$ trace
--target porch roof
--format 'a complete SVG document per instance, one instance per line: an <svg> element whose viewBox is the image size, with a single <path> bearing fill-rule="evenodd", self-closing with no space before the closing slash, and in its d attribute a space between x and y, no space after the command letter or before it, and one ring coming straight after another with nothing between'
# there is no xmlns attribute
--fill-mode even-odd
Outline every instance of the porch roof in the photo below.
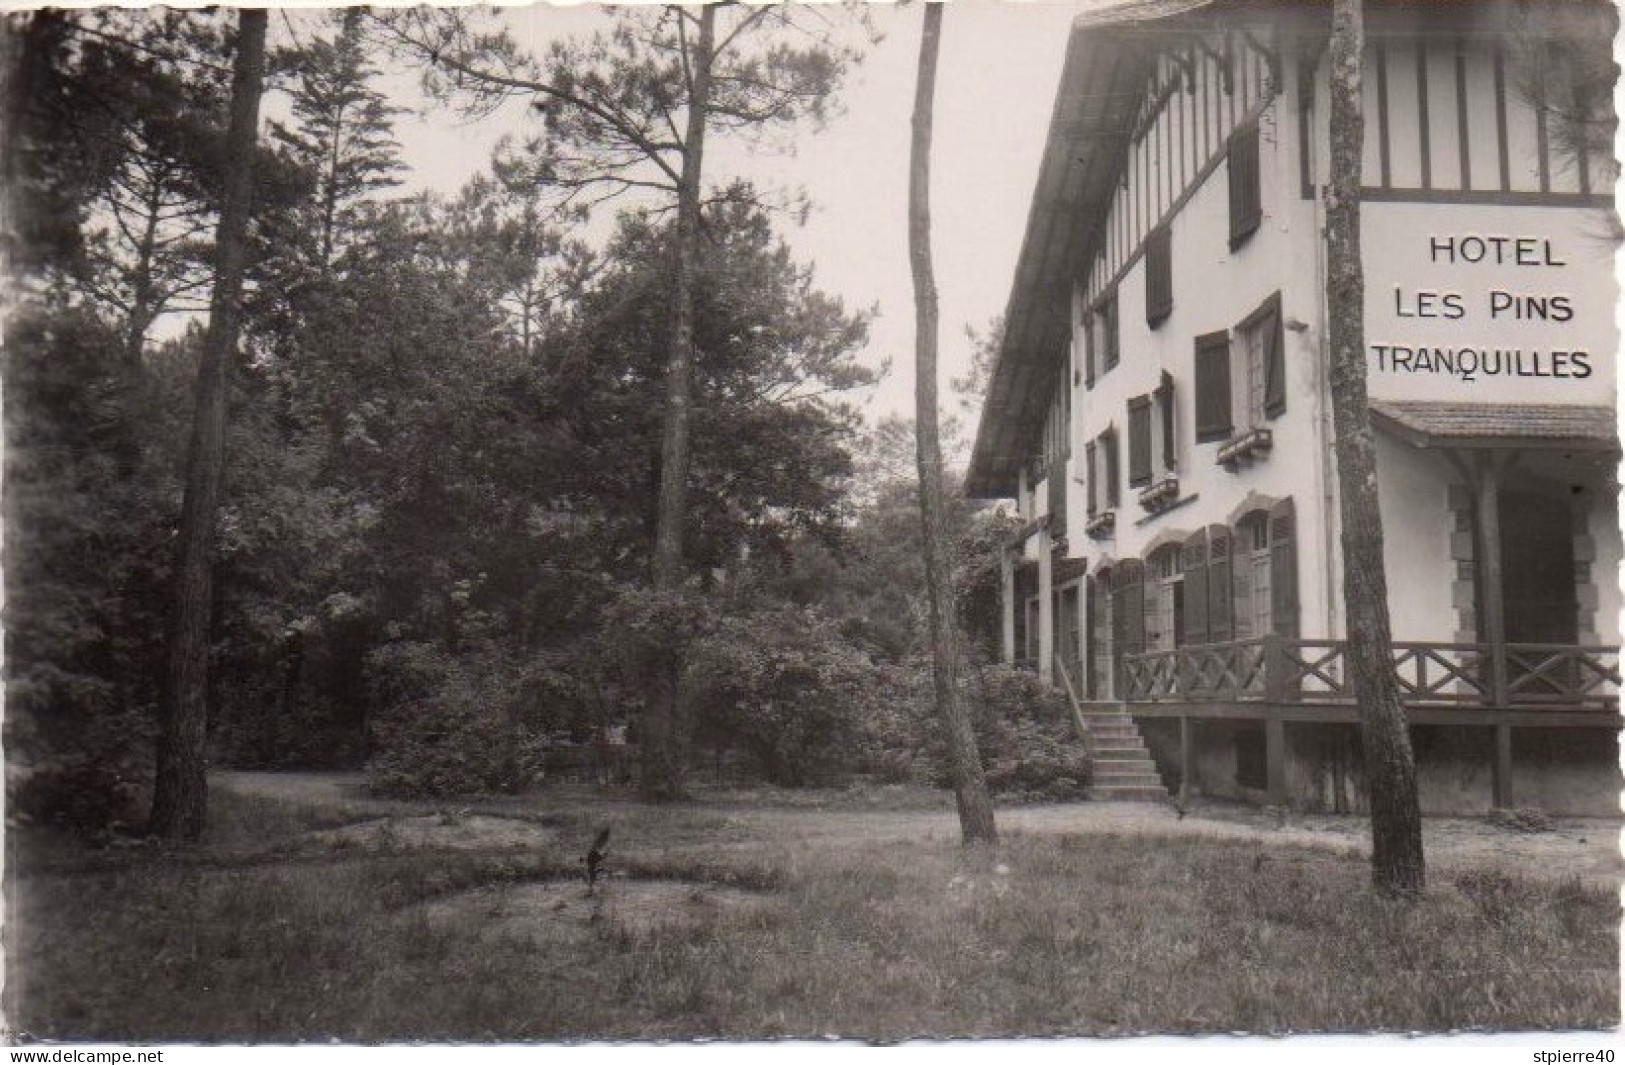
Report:
<svg viewBox="0 0 1625 1065"><path fill-rule="evenodd" d="M1416 447L1525 448L1600 451L1619 451L1616 411L1611 406L1495 403L1405 400L1380 400L1370 404L1374 424Z"/></svg>

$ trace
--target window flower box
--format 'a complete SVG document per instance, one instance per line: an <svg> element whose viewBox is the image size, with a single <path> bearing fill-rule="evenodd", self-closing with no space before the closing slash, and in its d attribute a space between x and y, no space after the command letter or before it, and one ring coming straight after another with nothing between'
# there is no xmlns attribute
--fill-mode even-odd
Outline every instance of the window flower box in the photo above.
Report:
<svg viewBox="0 0 1625 1065"><path fill-rule="evenodd" d="M1107 510L1090 517L1085 524L1085 533L1095 539L1105 538L1113 532L1115 525L1115 510Z"/></svg>
<svg viewBox="0 0 1625 1065"><path fill-rule="evenodd" d="M1178 500L1179 484L1177 477L1167 477L1144 489L1139 495L1139 503L1147 512L1156 513L1166 509Z"/></svg>
<svg viewBox="0 0 1625 1065"><path fill-rule="evenodd" d="M1217 456L1218 463L1232 469L1244 465L1248 465L1268 454L1273 445L1271 429L1265 428L1254 428L1237 435L1220 447Z"/></svg>

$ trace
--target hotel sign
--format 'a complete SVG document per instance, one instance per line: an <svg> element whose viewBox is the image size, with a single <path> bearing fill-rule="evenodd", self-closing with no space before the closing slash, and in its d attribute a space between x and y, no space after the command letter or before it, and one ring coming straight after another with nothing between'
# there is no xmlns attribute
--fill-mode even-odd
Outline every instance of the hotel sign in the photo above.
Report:
<svg viewBox="0 0 1625 1065"><path fill-rule="evenodd" d="M1611 250L1594 213L1566 208L1485 208L1457 205L1380 205L1365 207L1367 385L1374 398L1491 399L1582 403L1611 401L1614 299Z"/></svg>

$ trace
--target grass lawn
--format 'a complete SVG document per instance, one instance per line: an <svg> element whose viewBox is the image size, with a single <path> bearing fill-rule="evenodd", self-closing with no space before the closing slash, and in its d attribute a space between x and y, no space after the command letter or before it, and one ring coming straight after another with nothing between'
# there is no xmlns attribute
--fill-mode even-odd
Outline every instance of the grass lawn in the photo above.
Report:
<svg viewBox="0 0 1625 1065"><path fill-rule="evenodd" d="M891 839L770 833L714 804L656 808L609 802L547 809L545 796L524 806L318 811L216 793L210 842L188 853L12 854L6 1012L16 1037L124 1041L502 1041L607 1038L841 1036L886 1040L917 1036L1565 1028L1607 1028L1619 1023L1618 900L1608 891L1488 873L1433 873L1428 895L1411 906L1374 897L1365 862L1320 851L1216 839L1009 833L996 853L962 851L953 837ZM589 899L574 861L600 823L614 823L610 884ZM798 811L811 827L827 812Z"/></svg>

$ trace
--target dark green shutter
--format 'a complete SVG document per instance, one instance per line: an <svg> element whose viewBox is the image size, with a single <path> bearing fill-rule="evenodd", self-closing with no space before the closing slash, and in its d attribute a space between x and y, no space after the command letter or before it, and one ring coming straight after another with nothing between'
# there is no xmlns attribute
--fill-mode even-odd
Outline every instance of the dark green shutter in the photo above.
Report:
<svg viewBox="0 0 1625 1065"><path fill-rule="evenodd" d="M1116 429L1107 429L1101 437L1106 466L1106 505L1110 510L1120 506L1121 496L1119 450Z"/></svg>
<svg viewBox="0 0 1625 1065"><path fill-rule="evenodd" d="M1085 450L1085 463L1087 513L1091 518L1098 513L1098 468L1096 460L1097 448L1095 442L1091 441L1086 443Z"/></svg>
<svg viewBox="0 0 1625 1065"><path fill-rule="evenodd" d="M1175 426L1174 385L1173 378L1164 370L1156 394L1162 422L1162 438L1163 460L1166 469L1174 470L1177 465L1175 458Z"/></svg>
<svg viewBox="0 0 1625 1065"><path fill-rule="evenodd" d="M1230 232L1230 248L1235 249L1247 240L1260 226L1262 213L1261 208L1259 138L1256 124L1250 122L1234 131L1229 138L1227 154L1227 169L1229 178Z"/></svg>
<svg viewBox="0 0 1625 1065"><path fill-rule="evenodd" d="M1139 396L1128 400L1129 482L1131 487L1143 486L1149 483L1151 475L1151 410L1149 397Z"/></svg>
<svg viewBox="0 0 1625 1065"><path fill-rule="evenodd" d="M1104 318L1103 363L1100 371L1102 375L1117 365L1120 354L1120 339L1118 305L1115 290L1101 305L1099 312Z"/></svg>
<svg viewBox="0 0 1625 1065"><path fill-rule="evenodd" d="M1280 304L1278 296L1272 302L1258 327L1262 332L1265 349L1264 361L1265 377L1264 414L1272 419L1284 414L1286 407L1284 337L1283 321Z"/></svg>
<svg viewBox="0 0 1625 1065"><path fill-rule="evenodd" d="M1095 598L1100 592L1100 583L1094 575L1085 576L1084 587L1085 600L1084 607L1084 641L1086 652L1081 669L1082 677L1076 678L1075 683L1086 699L1098 698L1096 675L1096 661L1101 652L1096 626L1097 608Z"/></svg>
<svg viewBox="0 0 1625 1065"><path fill-rule="evenodd" d="M1179 634L1180 644L1202 644L1208 642L1208 546L1206 530L1199 530L1186 540L1182 548L1183 594L1183 615L1184 631Z"/></svg>
<svg viewBox="0 0 1625 1065"><path fill-rule="evenodd" d="M1216 332L1195 338L1194 378L1196 418L1196 441L1200 443L1227 440L1232 432L1232 409L1229 338L1227 332Z"/></svg>
<svg viewBox="0 0 1625 1065"><path fill-rule="evenodd" d="M1233 544L1233 537L1228 526L1215 524L1208 527L1209 551L1207 620L1210 641L1216 643L1227 642L1234 637L1233 614L1233 592L1231 576Z"/></svg>
<svg viewBox="0 0 1625 1065"><path fill-rule="evenodd" d="M1272 627L1277 634L1291 639L1299 635L1299 608L1294 505L1291 498L1276 503L1269 512L1271 605Z"/></svg>
<svg viewBox="0 0 1625 1065"><path fill-rule="evenodd" d="M1114 668L1116 680L1116 697L1121 698L1127 694L1127 687L1122 668L1122 656L1140 653L1144 650L1143 599L1143 564L1137 559L1128 559L1117 564L1113 570L1113 610L1114 652L1117 658Z"/></svg>
<svg viewBox="0 0 1625 1065"><path fill-rule="evenodd" d="M1149 327L1156 328L1170 315L1173 305L1171 255L1171 229L1167 226L1162 226L1153 231L1146 239L1145 252L1145 264L1146 320Z"/></svg>
<svg viewBox="0 0 1625 1065"><path fill-rule="evenodd" d="M1092 389L1095 381L1097 360L1099 356L1096 343L1095 314L1091 312L1084 317L1085 347L1085 384L1087 389Z"/></svg>

